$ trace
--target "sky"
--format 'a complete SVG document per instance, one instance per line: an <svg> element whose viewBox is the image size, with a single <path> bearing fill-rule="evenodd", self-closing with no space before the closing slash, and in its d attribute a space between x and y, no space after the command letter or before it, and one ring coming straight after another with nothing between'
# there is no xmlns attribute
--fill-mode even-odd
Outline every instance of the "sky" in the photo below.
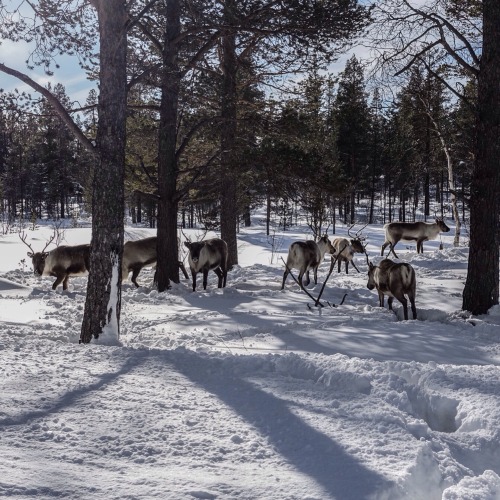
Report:
<svg viewBox="0 0 500 500"><path fill-rule="evenodd" d="M58 61L60 68L53 68L54 74L49 76L44 72L42 67L36 67L32 70L28 69L25 63L29 54L29 45L22 42L13 42L6 40L2 40L0 47L0 62L14 69L22 72L26 74L38 84L45 86L50 82L53 87L58 83L63 84L72 102L84 105L90 90L97 87L96 83L88 80L85 72L78 65L76 57L64 56L59 56ZM12 91L16 88L21 91L26 91L36 95L36 92L27 85L15 78L0 71L0 87L5 91Z"/></svg>
<svg viewBox="0 0 500 500"><path fill-rule="evenodd" d="M15 231L0 235L0 484L0 496L12 498L158 499L381 500L500 500L500 307L493 307L487 315L476 317L460 310L469 248L452 246L453 231L424 244L424 254L416 254L414 245L397 244L398 257L414 266L417 277L417 320L402 321L402 306L395 300L394 312L379 307L376 291L367 290L367 262L361 255L355 256L359 274L351 267L348 275L335 271L324 289L324 308L316 308L290 277L281 291L283 264L290 243L310 237L306 226L295 226L283 234L277 227L273 240L266 236L263 209L252 214L252 226L238 233L239 265L229 272L226 289L216 289L216 275L210 272L207 290L192 291L189 279L160 294L152 286L153 269L142 270L137 289L127 280L123 285L120 340L112 345L103 338L86 345L79 345L87 278L71 277L68 291L50 289L55 278L33 276L24 246ZM380 224L364 228L370 259L377 264L384 233ZM82 220L62 232L64 244L89 242L90 224ZM52 230L50 223L27 229L27 243L41 251ZM312 295L317 296L330 267L328 255L318 272L318 284L307 287ZM127 225L125 239L138 239L153 235L155 230ZM345 236L346 228L339 225L336 236ZM194 240L198 232L186 230Z"/></svg>
<svg viewBox="0 0 500 500"><path fill-rule="evenodd" d="M1 40L0 49L0 62L14 69L25 73L37 83L45 86L50 82L53 87L58 83L64 85L67 94L73 103L83 106L91 89L97 89L97 83L88 80L85 72L79 67L77 58L69 56L58 56L57 61L60 67L50 67L54 74L49 76L44 72L43 67L36 67L32 69L28 69L25 63L30 53L30 45L24 42L12 42L8 40ZM357 45L345 54L341 55L338 60L329 67L329 71L335 74L344 70L347 60L354 54L363 59L369 57L369 50L361 45ZM19 80L4 73L0 72L0 88L6 91L20 90L35 93L31 88Z"/></svg>

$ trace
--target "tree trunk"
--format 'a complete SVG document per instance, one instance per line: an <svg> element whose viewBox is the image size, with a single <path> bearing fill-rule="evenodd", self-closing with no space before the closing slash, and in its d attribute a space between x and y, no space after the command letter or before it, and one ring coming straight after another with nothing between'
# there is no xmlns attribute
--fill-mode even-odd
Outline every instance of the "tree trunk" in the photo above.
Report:
<svg viewBox="0 0 500 500"><path fill-rule="evenodd" d="M222 98L221 159L221 238L228 244L228 269L238 263L237 240L237 222L238 218L237 199L237 176L235 171L237 115L237 109L236 104L237 98L236 77L237 73L236 40L235 33L226 33L222 38L222 67L223 71ZM224 13L227 25L233 24L233 14L236 9L235 0L229 0L225 2Z"/></svg>
<svg viewBox="0 0 500 500"><path fill-rule="evenodd" d="M177 190L178 167L176 153L177 122L180 81L181 76L178 64L178 45L176 41L181 29L180 20L180 0L169 0L166 4L166 13L167 25L164 42L161 93L159 138L158 173L159 196L158 209L157 246L157 256L158 260L156 278L158 290L162 292L168 289L170 280L175 283L179 283L177 224L178 207Z"/></svg>
<svg viewBox="0 0 500 500"><path fill-rule="evenodd" d="M266 235L269 236L270 234L270 228L271 208L271 197L269 189L269 185L267 190L266 197Z"/></svg>
<svg viewBox="0 0 500 500"><path fill-rule="evenodd" d="M119 335L119 324L121 304L121 260L123 248L124 226L124 184L126 104L126 24L128 17L124 0L92 0L92 4L96 9L98 14L100 38L100 73L99 120L96 141L99 154L99 161L93 177L92 219L92 234L90 260L90 269L81 335L81 342L88 343L92 337L98 338L101 333L106 334L106 340L117 342Z"/></svg>
<svg viewBox="0 0 500 500"><path fill-rule="evenodd" d="M137 202L137 223L142 223L142 198L140 193L138 193L137 196L136 200Z"/></svg>
<svg viewBox="0 0 500 500"><path fill-rule="evenodd" d="M500 140L500 60L500 3L496 0L483 0L483 43L478 84L478 105L476 154L471 189L470 214L470 243L467 279L463 294L463 309L476 315L486 313L493 305L498 304L499 294L499 252L498 229L499 216L498 211Z"/></svg>

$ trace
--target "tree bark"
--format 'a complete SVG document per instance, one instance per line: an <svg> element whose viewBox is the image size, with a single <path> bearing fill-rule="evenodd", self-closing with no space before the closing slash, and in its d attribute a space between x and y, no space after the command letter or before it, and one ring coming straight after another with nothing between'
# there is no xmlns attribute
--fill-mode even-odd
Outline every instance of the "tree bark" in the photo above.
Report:
<svg viewBox="0 0 500 500"><path fill-rule="evenodd" d="M99 119L96 139L99 156L93 179L92 219L92 233L90 263L90 269L81 335L81 342L88 343L92 337L98 338L101 333L106 333L106 340L117 340L119 336L119 324L121 304L121 260L123 248L124 187L126 96L126 29L127 17L126 2L122 0L91 0L98 13L100 40L100 76Z"/></svg>
<svg viewBox="0 0 500 500"><path fill-rule="evenodd" d="M486 313L493 305L498 304L499 292L499 275L498 200L500 167L499 162L500 152L500 4L497 0L483 0L483 44L478 82L478 106L476 148L476 154L471 189L470 216L470 240L468 273L463 295L463 309L476 315Z"/></svg>
<svg viewBox="0 0 500 500"><path fill-rule="evenodd" d="M161 96L160 111L158 177L159 199L158 208L157 245L157 255L158 261L156 278L158 290L162 292L168 289L170 282L179 283L177 224L178 206L177 191L178 165L176 156L178 103L181 76L178 63L178 45L175 41L181 31L180 10L180 0L167 0L166 5L166 14L167 24L163 52L163 65L161 75Z"/></svg>
<svg viewBox="0 0 500 500"><path fill-rule="evenodd" d="M221 111L222 117L221 140L221 237L228 244L228 268L238 264L237 239L237 223L238 219L237 198L237 178L235 170L237 118L237 94L236 79L237 73L236 40L235 33L231 31L222 37L222 68L223 74ZM224 15L228 26L234 25L233 16L237 6L234 0L227 0L224 7Z"/></svg>

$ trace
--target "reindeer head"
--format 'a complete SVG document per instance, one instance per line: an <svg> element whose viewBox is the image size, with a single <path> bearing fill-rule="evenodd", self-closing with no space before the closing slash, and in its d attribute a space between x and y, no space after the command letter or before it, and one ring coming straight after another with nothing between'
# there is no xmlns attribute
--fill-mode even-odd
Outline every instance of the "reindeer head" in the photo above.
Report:
<svg viewBox="0 0 500 500"><path fill-rule="evenodd" d="M46 248L50 245L55 238L56 234L54 233L45 246L41 252L34 252L33 248L26 241L27 236L23 231L22 235L20 232L19 236L22 242L28 246L31 251L27 253L27 257L31 258L33 266L34 274L38 276L42 276L44 269L45 265L45 261L50 252L45 252Z"/></svg>
<svg viewBox="0 0 500 500"><path fill-rule="evenodd" d="M376 286L374 276L375 271L376 267L372 264L373 263L368 261L368 268L369 266L368 273L368 280L367 287L369 290L373 290Z"/></svg>
<svg viewBox="0 0 500 500"><path fill-rule="evenodd" d="M201 251L205 245L205 241L195 242L185 241L184 244L188 249L190 258L191 259L193 263L197 263L199 260Z"/></svg>
<svg viewBox="0 0 500 500"><path fill-rule="evenodd" d="M368 225L366 224L357 231L356 231L355 235L352 235L351 232L355 224L355 223L348 228L347 232L349 237L351 238L350 241L351 246L354 252L358 253L362 253L366 254L366 247L368 245L363 243L366 241L366 237L362 233L363 229Z"/></svg>
<svg viewBox="0 0 500 500"><path fill-rule="evenodd" d="M327 234L326 234L320 238L317 243L322 243L326 246L326 250L325 253L329 253L333 256L336 252L336 249L332 244Z"/></svg>
<svg viewBox="0 0 500 500"><path fill-rule="evenodd" d="M450 229L446 224L442 218L436 218L435 221L442 233L443 232L449 232L450 230Z"/></svg>

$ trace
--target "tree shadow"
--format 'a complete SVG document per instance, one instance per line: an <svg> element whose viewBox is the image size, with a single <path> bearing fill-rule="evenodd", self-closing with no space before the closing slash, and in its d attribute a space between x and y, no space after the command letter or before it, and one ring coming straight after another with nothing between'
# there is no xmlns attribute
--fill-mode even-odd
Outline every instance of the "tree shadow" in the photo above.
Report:
<svg viewBox="0 0 500 500"><path fill-rule="evenodd" d="M301 473L307 475L323 487L328 498L341 498L345 500L358 500L374 498L377 492L387 491L394 484L366 467L350 455L339 445L327 435L307 424L290 410L288 403L256 387L240 376L235 376L234 367L225 367L221 360L204 358L194 354L196 358L187 363L178 358L173 362L177 369L200 387L216 396L261 433L284 459Z"/></svg>
<svg viewBox="0 0 500 500"><path fill-rule="evenodd" d="M6 427L22 425L34 419L43 418L61 411L68 407L74 406L77 401L88 393L98 390L111 383L119 377L128 373L133 369L136 368L144 357L132 356L126 360L118 370L101 375L96 382L67 391L45 408L38 410L30 411L14 416L5 418L0 421L0 431Z"/></svg>

